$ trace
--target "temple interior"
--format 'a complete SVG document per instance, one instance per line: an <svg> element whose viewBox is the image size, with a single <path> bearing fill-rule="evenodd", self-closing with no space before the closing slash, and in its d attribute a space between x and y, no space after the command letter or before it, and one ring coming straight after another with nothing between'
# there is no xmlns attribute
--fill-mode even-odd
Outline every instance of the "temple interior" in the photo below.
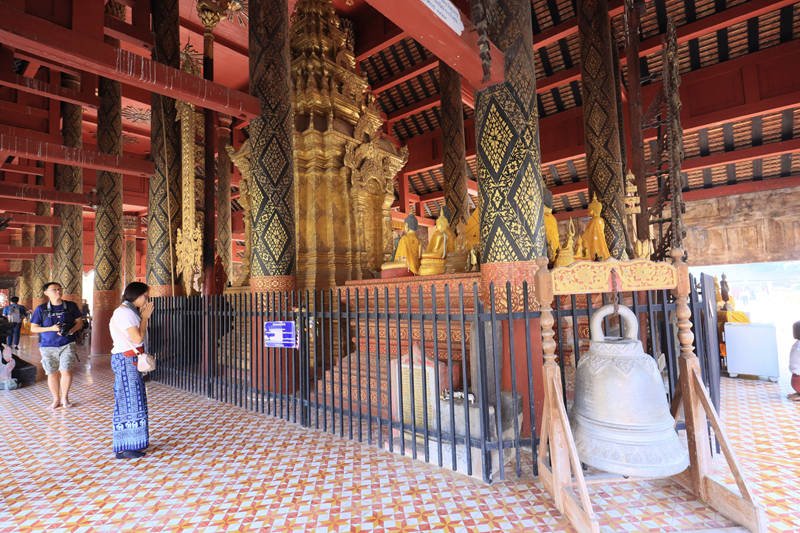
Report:
<svg viewBox="0 0 800 533"><path fill-rule="evenodd" d="M792 0L0 0L0 417L6 452L0 461L0 531L190 529L445 531L800 530L796 437L800 401L800 6ZM132 283L144 282L152 311L133 356L153 355L154 367L133 372L149 399L150 448L133 462L114 462L119 382L111 320ZM71 407L51 370L41 322L62 299L81 308L81 323L68 337L76 357ZM133 508L121 494L136 486ZM57 402L48 410L48 385Z"/></svg>

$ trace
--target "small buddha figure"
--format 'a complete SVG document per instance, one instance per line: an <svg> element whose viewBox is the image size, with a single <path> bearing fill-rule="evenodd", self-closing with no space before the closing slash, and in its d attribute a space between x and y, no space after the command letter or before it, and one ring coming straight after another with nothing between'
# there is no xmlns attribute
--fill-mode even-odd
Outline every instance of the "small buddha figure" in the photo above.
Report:
<svg viewBox="0 0 800 533"><path fill-rule="evenodd" d="M450 227L446 212L446 208L442 208L437 219L435 229L429 240L428 246L426 252L422 254L420 266L420 275L431 275L442 274L445 272L447 255L455 251L456 237L454 233Z"/></svg>
<svg viewBox="0 0 800 533"><path fill-rule="evenodd" d="M458 223L456 228L455 249L453 252L447 254L445 270L446 273L460 273L466 271L468 264L468 258L469 250L467 249L465 224L463 221Z"/></svg>
<svg viewBox="0 0 800 533"><path fill-rule="evenodd" d="M554 267L561 267L568 266L575 262L574 251L573 253L575 229L572 219L570 219L568 228L567 239L564 245L559 248L554 264Z"/></svg>
<svg viewBox="0 0 800 533"><path fill-rule="evenodd" d="M558 224L556 219L552 213L553 209L553 197L551 192L545 189L544 198L544 221L546 241L547 244L548 258L551 263L555 261L558 252L560 247L560 240L558 230Z"/></svg>
<svg viewBox="0 0 800 533"><path fill-rule="evenodd" d="M480 256L479 252L480 248L480 196L474 198L475 204L475 208L467 222L465 228L465 241L468 252L467 263L467 271L471 272L480 270Z"/></svg>
<svg viewBox="0 0 800 533"><path fill-rule="evenodd" d="M418 221L412 212L405 220L404 227L404 234L399 241L393 257L393 261L383 264L381 268L382 271L387 271L395 269L404 269L414 274L419 274L421 245L416 233L418 229Z"/></svg>
<svg viewBox="0 0 800 533"><path fill-rule="evenodd" d="M591 202L588 207L589 213L592 217L580 239L583 250L582 258L593 260L607 260L611 255L604 235L605 223L601 216L603 206L598 200L595 193Z"/></svg>

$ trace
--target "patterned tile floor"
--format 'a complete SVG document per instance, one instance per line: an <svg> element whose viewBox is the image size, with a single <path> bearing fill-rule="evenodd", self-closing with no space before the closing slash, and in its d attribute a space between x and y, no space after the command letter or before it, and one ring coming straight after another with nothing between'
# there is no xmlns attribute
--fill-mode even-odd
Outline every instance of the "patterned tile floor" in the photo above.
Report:
<svg viewBox="0 0 800 533"><path fill-rule="evenodd" d="M99 361L77 374L71 409L51 411L45 382L15 391L0 391L0 424L3 446L0 461L0 531L117 531L126 530L159 531L192 530L215 531L259 530L282 531L562 531L570 528L536 483L526 480L508 481L490 485L364 445L208 400L155 383L148 383L152 444L147 457L137 461L116 461L111 452L112 373ZM800 531L800 447L798 443L800 407L783 399L775 383L723 379L724 418L741 461L769 517L771 531ZM701 504L672 482L654 481L592 486L592 498L604 531L726 530L734 524Z"/></svg>

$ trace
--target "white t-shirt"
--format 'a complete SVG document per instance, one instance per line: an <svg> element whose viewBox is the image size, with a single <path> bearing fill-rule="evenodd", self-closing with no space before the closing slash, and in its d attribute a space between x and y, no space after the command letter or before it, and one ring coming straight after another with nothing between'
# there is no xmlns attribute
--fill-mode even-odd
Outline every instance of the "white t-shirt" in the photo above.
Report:
<svg viewBox="0 0 800 533"><path fill-rule="evenodd" d="M790 354L790 373L800 375L800 340L796 340L792 347Z"/></svg>
<svg viewBox="0 0 800 533"><path fill-rule="evenodd" d="M131 327L139 327L141 320L140 316L134 311L125 305L121 305L114 312L110 320L109 325L110 332L113 342L112 354L121 353L129 351L139 347L144 343L133 343L128 334L127 329Z"/></svg>

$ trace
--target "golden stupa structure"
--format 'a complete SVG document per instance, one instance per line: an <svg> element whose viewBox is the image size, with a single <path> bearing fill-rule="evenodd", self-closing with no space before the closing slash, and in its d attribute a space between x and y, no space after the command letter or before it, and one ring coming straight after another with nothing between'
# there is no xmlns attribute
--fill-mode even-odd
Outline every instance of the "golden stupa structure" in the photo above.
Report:
<svg viewBox="0 0 800 533"><path fill-rule="evenodd" d="M393 246L390 208L394 200L394 177L407 161L407 148L400 149L381 135L383 120L375 105L367 80L356 71L353 31L348 21L337 16L330 0L299 0L293 18L290 37L295 123L294 143L295 155L295 203L297 242L297 287L325 288L341 284L348 280L374 277L393 252Z"/></svg>

